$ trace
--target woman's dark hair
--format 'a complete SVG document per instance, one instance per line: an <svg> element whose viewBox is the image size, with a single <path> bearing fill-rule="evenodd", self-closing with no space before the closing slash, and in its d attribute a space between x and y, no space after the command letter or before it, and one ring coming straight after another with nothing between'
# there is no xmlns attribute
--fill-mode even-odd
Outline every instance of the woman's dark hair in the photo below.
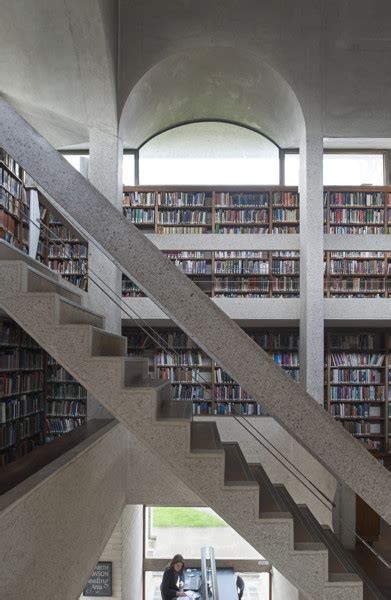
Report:
<svg viewBox="0 0 391 600"><path fill-rule="evenodd" d="M169 570L170 568L173 572L174 570L174 565L178 563L182 563L182 567L181 571L183 571L185 567L185 563L182 555L180 554L176 554L173 558L169 564Z"/></svg>

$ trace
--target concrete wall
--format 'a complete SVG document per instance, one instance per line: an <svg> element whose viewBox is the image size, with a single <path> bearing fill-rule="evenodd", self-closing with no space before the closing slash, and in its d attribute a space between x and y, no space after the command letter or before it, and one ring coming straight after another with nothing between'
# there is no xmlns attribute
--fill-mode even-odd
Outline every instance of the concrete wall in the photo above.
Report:
<svg viewBox="0 0 391 600"><path fill-rule="evenodd" d="M142 600L143 588L143 507L140 505L129 505L124 508L121 521L122 537L122 600Z"/></svg>
<svg viewBox="0 0 391 600"><path fill-rule="evenodd" d="M112 600L122 600L122 545L123 547L122 538L121 518L116 526L99 559L99 561L112 561ZM85 596L81 593L80 600L86 598L93 598L90 596Z"/></svg>
<svg viewBox="0 0 391 600"><path fill-rule="evenodd" d="M305 600L305 598L299 595L299 591L278 571L273 566L272 571L272 596L273 600Z"/></svg>

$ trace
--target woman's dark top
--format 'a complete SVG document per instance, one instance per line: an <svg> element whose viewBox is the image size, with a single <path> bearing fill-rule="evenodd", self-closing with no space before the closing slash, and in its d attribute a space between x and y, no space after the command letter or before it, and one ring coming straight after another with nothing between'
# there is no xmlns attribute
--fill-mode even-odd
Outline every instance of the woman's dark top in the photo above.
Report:
<svg viewBox="0 0 391 600"><path fill-rule="evenodd" d="M171 600L176 597L177 592L181 590L176 586L178 578L183 581L184 579L183 571L175 572L169 568L166 568L164 572L162 582L160 588L162 596L162 600Z"/></svg>

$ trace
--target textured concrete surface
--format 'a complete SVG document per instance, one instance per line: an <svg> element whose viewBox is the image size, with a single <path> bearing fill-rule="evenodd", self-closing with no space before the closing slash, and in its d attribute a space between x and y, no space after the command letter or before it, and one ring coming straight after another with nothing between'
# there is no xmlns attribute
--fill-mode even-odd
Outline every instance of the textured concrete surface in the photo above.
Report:
<svg viewBox="0 0 391 600"><path fill-rule="evenodd" d="M33 130L4 101L0 101L0 135L3 145L61 206L90 233L136 283L203 349L246 390L257 400L265 405L272 416L337 478L344 481L381 514L386 520L391 521L391 510L389 499L391 492L391 475L365 449L333 419L298 385L286 376L262 350L194 284L166 258L96 190L79 174L41 137ZM15 299L9 298L12 308L16 310Z"/></svg>
<svg viewBox="0 0 391 600"><path fill-rule="evenodd" d="M122 540L122 595L121 600L143 600L143 562L144 558L143 553L144 549L143 538L143 505L126 505L121 518Z"/></svg>
<svg viewBox="0 0 391 600"><path fill-rule="evenodd" d="M108 539L121 514L125 501L125 462L126 456L121 425L108 426L104 431L58 459L3 496L0 503L0 571L3 599L46 600L73 600L79 596Z"/></svg>
<svg viewBox="0 0 391 600"><path fill-rule="evenodd" d="M161 250L250 250L300 250L300 236L296 234L289 234L255 235L251 234L231 235L227 236L219 234L206 234L202 235L202 240L199 235L179 234L146 234L146 237L151 241Z"/></svg>
<svg viewBox="0 0 391 600"><path fill-rule="evenodd" d="M123 387L124 361L115 348L115 356L99 356L99 339L108 348L109 344L88 325L58 325L58 298L50 294L21 292L15 295L16 287L12 289L1 290L0 303L19 324L27 331L113 414L133 433L140 443L166 462L170 469L177 473L186 485L198 495L206 505L210 506L256 549L281 571L292 582L300 587L313 600L362 600L362 584L352 575L347 581L330 582L328 576L328 553L324 548L314 544L297 550L294 545L294 532L292 519L284 513L259 517L259 487L254 482L244 481L235 485L227 485L225 481L225 457L221 451L191 452L191 421L184 419L159 419L157 407L168 399L170 392L169 382L157 385L152 381L134 383L132 387ZM15 279L23 290L24 278L20 275L28 268L22 263L15 266Z"/></svg>

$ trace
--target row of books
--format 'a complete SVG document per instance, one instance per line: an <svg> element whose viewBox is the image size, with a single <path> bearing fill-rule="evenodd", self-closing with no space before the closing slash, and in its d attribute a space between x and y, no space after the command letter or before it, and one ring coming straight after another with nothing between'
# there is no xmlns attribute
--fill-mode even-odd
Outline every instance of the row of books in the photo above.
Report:
<svg viewBox="0 0 391 600"><path fill-rule="evenodd" d="M28 216L28 207L22 204L21 200L14 197L12 194L2 187L0 187L0 208L14 217L21 220L21 212L23 212L23 217L26 213Z"/></svg>
<svg viewBox="0 0 391 600"><path fill-rule="evenodd" d="M80 241L70 229L65 225L61 224L57 224L52 223L49 230L48 235L50 240L54 242L59 239L60 240L65 240L68 242L75 242L80 245Z"/></svg>
<svg viewBox="0 0 391 600"><path fill-rule="evenodd" d="M7 169L3 167L0 162L0 185L2 187L16 198L21 199L22 197L22 189L23 191L22 183L16 179L14 175Z"/></svg>
<svg viewBox="0 0 391 600"><path fill-rule="evenodd" d="M181 207L209 207L224 208L269 207L271 202L271 206L295 207L299 207L299 195L297 192L285 191L274 191L271 193L267 191L253 192L152 192L145 192L125 191L123 198L123 207L130 207L143 206L154 207L158 206Z"/></svg>
<svg viewBox="0 0 391 600"><path fill-rule="evenodd" d="M198 369L195 369L183 367L159 367L159 378L166 379L170 380L173 383L195 383L199 382L201 386L202 385L208 385L208 381L204 381L207 379L206 374ZM210 379L209 382L210 385Z"/></svg>
<svg viewBox="0 0 391 600"><path fill-rule="evenodd" d="M333 224L364 224L384 224L384 209L341 209L337 209L331 209L330 214L330 222Z"/></svg>
<svg viewBox="0 0 391 600"><path fill-rule="evenodd" d="M76 275L85 274L87 269L87 263L86 259L77 259L69 260L65 261L61 259L48 259L48 265L50 269L62 275Z"/></svg>
<svg viewBox="0 0 391 600"><path fill-rule="evenodd" d="M0 373L0 397L18 394L23 394L32 392L42 390L43 386L43 373L41 372L22 373L16 372L10 372L6 373Z"/></svg>
<svg viewBox="0 0 391 600"><path fill-rule="evenodd" d="M50 389L48 396L48 398L53 399L59 399L64 398L69 399L86 400L87 396L86 390L79 383L74 380L73 382L57 382L49 381Z"/></svg>
<svg viewBox="0 0 391 600"><path fill-rule="evenodd" d="M345 225L341 224L337 226L332 224L328 230L325 229L325 233L340 234L344 235L347 234L384 234L385 230L384 226L364 225L360 226L354 225Z"/></svg>
<svg viewBox="0 0 391 600"><path fill-rule="evenodd" d="M42 353L33 352L26 349L22 349L12 348L14 349L0 350L0 371L4 370L29 369L43 369L43 357Z"/></svg>
<svg viewBox="0 0 391 600"><path fill-rule="evenodd" d="M204 260L189 260L175 259L174 264L182 271L186 274L192 275L199 274L205 275L207 274L211 274L211 263Z"/></svg>
<svg viewBox="0 0 391 600"><path fill-rule="evenodd" d="M84 418L81 417L76 419L72 418L59 418L57 417L55 418L46 419L46 434L49 436L52 434L63 434L69 432L83 424ZM48 441L51 441L49 437L49 439Z"/></svg>
<svg viewBox="0 0 391 600"><path fill-rule="evenodd" d="M190 350L184 351L180 350L174 353L162 351L156 352L156 362L157 366L211 366L211 361L199 350Z"/></svg>
<svg viewBox="0 0 391 600"><path fill-rule="evenodd" d="M381 416L381 406L370 406L370 404L354 405L356 404L350 403L346 404L342 403L338 404L333 404L331 408L331 412L332 416L344 418L345 417L354 417L375 418Z"/></svg>
<svg viewBox="0 0 391 600"><path fill-rule="evenodd" d="M213 408L213 414L217 415L228 416L234 415L239 416L260 416L265 414L265 410L261 404L253 402L217 402Z"/></svg>
<svg viewBox="0 0 391 600"><path fill-rule="evenodd" d="M245 210L217 210L215 218L216 223L222 223L235 224L239 223L245 225L253 223L258 223L265 224L267 227L269 220L268 211L264 210L247 209Z"/></svg>
<svg viewBox="0 0 391 600"><path fill-rule="evenodd" d="M211 215L209 212L202 210L179 210L175 212L173 211L159 211L159 223L165 225L178 224L201 225L211 225Z"/></svg>
<svg viewBox="0 0 391 600"><path fill-rule="evenodd" d="M347 192L331 191L329 194L329 203L330 207L337 206L350 206L366 207L385 206L386 202L390 203L391 194L387 194L388 198L384 192L362 192L358 191L354 192ZM324 203L327 204L327 191L324 196Z"/></svg>
<svg viewBox="0 0 391 600"><path fill-rule="evenodd" d="M46 415L47 417L58 416L71 416L86 417L86 406L85 402L65 400L55 400L50 402Z"/></svg>
<svg viewBox="0 0 391 600"><path fill-rule="evenodd" d="M376 385L360 386L354 386L332 385L330 388L330 399L334 402L354 401L373 402L384 402L384 387Z"/></svg>
<svg viewBox="0 0 391 600"><path fill-rule="evenodd" d="M48 257L51 258L74 259L78 259L80 258L87 259L88 255L88 249L86 244L79 243L71 244L67 243L61 244L50 243L48 249Z"/></svg>
<svg viewBox="0 0 391 600"><path fill-rule="evenodd" d="M329 347L331 350L335 349L351 351L363 351L374 350L378 347L384 347L383 335L372 333L334 333L332 332L329 337ZM368 363L360 363L364 365Z"/></svg>
<svg viewBox="0 0 391 600"><path fill-rule="evenodd" d="M17 178L21 179L21 168L19 164L2 148L0 148L0 160Z"/></svg>
<svg viewBox="0 0 391 600"><path fill-rule="evenodd" d="M264 261L249 259L234 259L230 260L216 260L215 265L215 274L258 274L267 275L269 272L269 260Z"/></svg>
<svg viewBox="0 0 391 600"><path fill-rule="evenodd" d="M381 294L385 292L385 282L379 279L363 279L359 277L353 277L349 278L342 278L338 279L336 278L325 280L325 290L330 290L330 292L347 293L364 293Z"/></svg>
<svg viewBox="0 0 391 600"><path fill-rule="evenodd" d="M330 381L333 383L349 383L378 384L382 383L382 372L374 369L332 369L330 374L331 376Z"/></svg>
<svg viewBox="0 0 391 600"><path fill-rule="evenodd" d="M331 366L336 367L344 366L345 367L363 367L367 366L376 367L382 367L384 363L385 355L381 353L354 352L338 352L340 353L331 352L330 356L331 358Z"/></svg>
<svg viewBox="0 0 391 600"><path fill-rule="evenodd" d="M277 209L273 209L272 214L272 220L275 222L299 222L299 210L290 208L279 208Z"/></svg>
<svg viewBox="0 0 391 600"><path fill-rule="evenodd" d="M16 399L11 399L7 401L0 402L0 422L4 423L8 421L17 419L24 416L44 410L44 398L42 393L36 396L30 395L22 395Z"/></svg>
<svg viewBox="0 0 391 600"><path fill-rule="evenodd" d="M168 234L202 234L207 232L208 230L207 226L158 226L158 233L170 235Z"/></svg>
<svg viewBox="0 0 391 600"><path fill-rule="evenodd" d="M367 435L370 434L372 435L381 433L381 425L378 423L371 423L367 421L363 420L358 422L354 421L343 421L343 427L348 431L353 434L363 434Z"/></svg>
<svg viewBox="0 0 391 600"><path fill-rule="evenodd" d="M360 261L349 259L342 260L330 259L330 274L345 275L350 275L354 274L361 275L384 275L384 260L372 260Z"/></svg>

